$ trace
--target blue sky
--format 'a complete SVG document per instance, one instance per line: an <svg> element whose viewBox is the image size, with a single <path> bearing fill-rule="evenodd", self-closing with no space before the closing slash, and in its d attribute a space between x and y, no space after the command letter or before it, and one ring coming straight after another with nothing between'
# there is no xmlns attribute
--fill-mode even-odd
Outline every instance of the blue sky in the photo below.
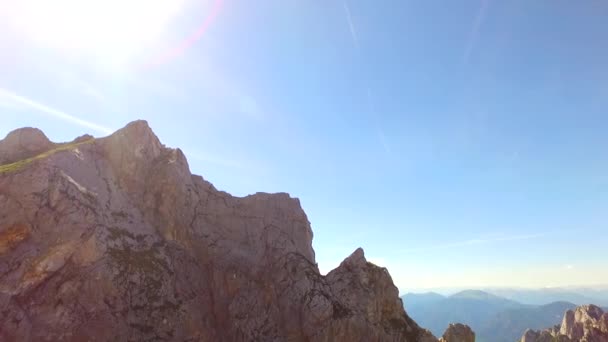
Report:
<svg viewBox="0 0 608 342"><path fill-rule="evenodd" d="M23 0L35 6L11 6L0 11L0 137L19 126L39 126L55 141L68 140L87 132L101 137L135 119L146 119L165 144L185 150L192 170L234 195L285 191L300 199L315 232L314 245L321 270L327 272L360 245L371 260L388 268L401 291L424 288L498 285L532 287L607 283L608 207L608 73L608 5L598 1L426 1L180 0L143 16L141 0L101 2L93 17L73 0L57 0L56 7L36 12L37 0Z"/></svg>

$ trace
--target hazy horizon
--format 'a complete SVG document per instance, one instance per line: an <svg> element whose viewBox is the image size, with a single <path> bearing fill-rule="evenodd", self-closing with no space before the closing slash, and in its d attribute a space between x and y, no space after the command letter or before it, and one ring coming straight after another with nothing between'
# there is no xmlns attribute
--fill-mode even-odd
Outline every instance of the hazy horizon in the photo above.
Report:
<svg viewBox="0 0 608 342"><path fill-rule="evenodd" d="M369 261L387 267L399 290L444 287L519 287L536 288L607 284L606 259L608 209L608 47L602 43L608 33L608 5L601 3L538 1L466 1L455 3L428 1L390 1L381 3L350 0L322 3L299 1L236 2L227 0L142 2L127 8L112 0L93 10L77 6L78 2L62 0L34 11L42 2L26 0L0 11L0 74L0 138L17 127L40 127L53 141L67 141L85 133L102 137L136 119L146 119L164 144L185 150L192 172L212 182L217 188L239 196L259 192L287 192L299 198L314 230L313 245L321 272L326 274L357 248L363 247ZM61 18L65 4L77 7L78 18ZM113 22L112 28L100 29L93 23ZM43 14L53 12L56 26Z"/></svg>
<svg viewBox="0 0 608 342"><path fill-rule="evenodd" d="M582 290L608 290L608 284L585 284L583 285L572 285L549 287L529 287L507 286L476 286L474 285L458 287L441 287L419 288L406 288L405 291L401 291L400 295L411 293L416 294L435 293L447 296L463 291L470 290L478 290L482 291L495 290L507 290L530 291L553 290L573 291L574 292Z"/></svg>

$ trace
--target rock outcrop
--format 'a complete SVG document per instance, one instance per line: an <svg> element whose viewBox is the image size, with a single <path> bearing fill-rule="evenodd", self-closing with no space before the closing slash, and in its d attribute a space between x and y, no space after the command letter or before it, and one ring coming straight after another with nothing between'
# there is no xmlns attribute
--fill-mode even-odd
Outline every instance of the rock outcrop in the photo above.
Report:
<svg viewBox="0 0 608 342"><path fill-rule="evenodd" d="M585 305L577 307L575 310L567 310L561 324L541 332L531 330L527 330L520 341L527 342L608 342L608 313L604 313L602 309L594 305Z"/></svg>
<svg viewBox="0 0 608 342"><path fill-rule="evenodd" d="M5 138L0 145L0 165L9 163L29 158L49 150L54 146L41 130L34 128L22 128L10 132Z"/></svg>
<svg viewBox="0 0 608 342"><path fill-rule="evenodd" d="M405 312L388 271L366 261L363 250L359 249L325 277L319 273L312 247L313 230L298 200L286 194L259 194L238 198L217 190L200 176L192 175L185 157L181 150L164 147L144 121L136 121L106 138L81 137L70 143L53 144L37 129L24 129L13 132L0 142L0 325L0 341L423 341L438 341L427 331L419 327Z"/></svg>
<svg viewBox="0 0 608 342"><path fill-rule="evenodd" d="M439 341L442 342L475 342L475 334L469 326L458 323L456 324L449 324L449 325L442 337Z"/></svg>

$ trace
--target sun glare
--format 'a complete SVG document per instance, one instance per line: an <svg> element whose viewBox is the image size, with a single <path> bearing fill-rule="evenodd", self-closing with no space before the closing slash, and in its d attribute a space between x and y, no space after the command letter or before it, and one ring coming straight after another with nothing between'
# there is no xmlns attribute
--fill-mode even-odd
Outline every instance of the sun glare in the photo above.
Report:
<svg viewBox="0 0 608 342"><path fill-rule="evenodd" d="M166 34L170 23L184 8L185 0L23 0L16 3L11 10L12 21L19 31L38 43L78 58L86 58L105 64L123 64L136 57L143 49L154 45Z"/></svg>

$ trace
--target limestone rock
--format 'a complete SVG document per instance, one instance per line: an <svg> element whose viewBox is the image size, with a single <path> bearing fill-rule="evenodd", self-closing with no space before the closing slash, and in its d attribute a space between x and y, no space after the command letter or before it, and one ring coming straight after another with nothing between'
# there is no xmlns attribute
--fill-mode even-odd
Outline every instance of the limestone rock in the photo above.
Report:
<svg viewBox="0 0 608 342"><path fill-rule="evenodd" d="M9 163L24 159L29 158L46 151L52 148L53 145L42 131L38 129L29 127L15 130L11 132L2 140L0 140L0 165Z"/></svg>
<svg viewBox="0 0 608 342"><path fill-rule="evenodd" d="M522 342L542 342L547 341L570 342L608 342L608 314L604 313L602 309L594 305L584 305L578 307L574 310L568 310L564 315L561 325L539 332L528 330L521 339Z"/></svg>
<svg viewBox="0 0 608 342"><path fill-rule="evenodd" d="M540 336L540 332L532 330L533 329L530 329L526 330L520 341L521 342L536 342L538 341Z"/></svg>
<svg viewBox="0 0 608 342"><path fill-rule="evenodd" d="M456 324L450 324L444 333L439 342L475 342L475 334L469 326L458 323Z"/></svg>
<svg viewBox="0 0 608 342"><path fill-rule="evenodd" d="M163 146L145 121L137 121L107 137L96 139L85 136L67 144L53 144L37 129L14 130L0 144L0 341L404 341L437 342L433 335L418 326L405 312L388 271L367 262L363 250L358 249L335 270L323 277L319 272L312 247L313 232L298 199L282 194L259 193L239 198L218 190L200 176L192 175L183 152Z"/></svg>

